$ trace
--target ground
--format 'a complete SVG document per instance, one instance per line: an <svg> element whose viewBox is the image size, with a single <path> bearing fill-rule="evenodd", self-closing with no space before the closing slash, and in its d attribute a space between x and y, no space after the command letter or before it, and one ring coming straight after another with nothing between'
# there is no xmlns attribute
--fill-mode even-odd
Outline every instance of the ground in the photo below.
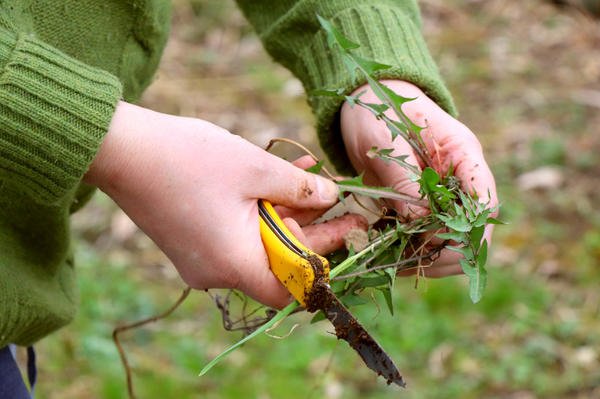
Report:
<svg viewBox="0 0 600 399"><path fill-rule="evenodd" d="M600 24L579 14L558 10L543 1L467 0L421 0L426 40L458 105L461 120L479 136L497 180L506 225L496 229L490 262L489 286L481 303L474 305L469 301L464 276L421 282L416 290L413 278L399 280L395 290L396 314L392 317L375 306L356 307L357 315L397 363L409 386L406 390L387 386L362 365L357 355L334 339L327 323L309 324L299 315L273 333L285 336L294 322L301 325L286 339L263 336L245 345L203 377L196 376L203 365L241 336L222 329L220 315L206 292L195 292L170 318L126 335L123 341L132 362L137 390L141 398L388 398L600 398L600 210L597 205L600 195L600 134ZM38 398L125 398L125 377L110 334L116 325L158 313L174 302L184 286L168 261L106 197L99 195L74 220L82 307L75 322L37 345L41 373ZM176 0L173 33L158 75L141 103L156 110L207 119L260 145L277 136L291 137L317 150L311 116L298 82L270 60L232 1Z"/></svg>

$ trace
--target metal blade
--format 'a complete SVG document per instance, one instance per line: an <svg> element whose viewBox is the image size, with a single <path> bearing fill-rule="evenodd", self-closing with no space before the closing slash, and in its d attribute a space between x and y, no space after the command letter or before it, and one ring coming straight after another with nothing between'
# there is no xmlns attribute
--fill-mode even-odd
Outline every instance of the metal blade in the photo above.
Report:
<svg viewBox="0 0 600 399"><path fill-rule="evenodd" d="M319 291L324 296L322 309L326 316L331 322L335 328L336 336L340 339L344 339L359 354L366 365L371 369L386 379L388 384L394 383L405 388L405 383L397 368L391 359L351 313L342 304L328 287Z"/></svg>

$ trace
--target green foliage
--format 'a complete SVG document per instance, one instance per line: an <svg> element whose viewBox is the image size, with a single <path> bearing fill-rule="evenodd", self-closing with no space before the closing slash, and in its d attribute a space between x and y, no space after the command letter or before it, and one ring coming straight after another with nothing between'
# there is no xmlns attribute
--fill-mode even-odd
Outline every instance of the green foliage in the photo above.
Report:
<svg viewBox="0 0 600 399"><path fill-rule="evenodd" d="M422 198L427 198L431 215L422 218L421 229L437 231L442 228L447 231L436 235L447 241L454 241L459 245L446 245L447 249L458 252L464 256L460 261L461 267L470 280L469 291L471 300L475 303L481 300L487 281L485 266L487 259L487 242L482 240L485 227L493 210L488 209L469 194L461 191L459 183L453 175L451 170L442 176L434 169L426 147L421 136L422 127L415 125L402 110L402 105L412 100L396 93L385 85L377 81L376 74L390 66L363 58L353 53L359 46L347 38L330 23L322 18L317 17L328 35L328 41L331 47L339 50L350 73L356 78L356 74L367 81L373 92L381 102L377 104L363 102L359 95L352 98L350 102L352 106L359 106L368 110L378 119L384 121L390 132L392 140L400 136L410 144L414 152L426 166L422 171L407 162L407 155L392 156L393 149L372 148L367 155L388 162L395 162L411 173L419 184ZM353 188L352 192L379 198L391 198L385 194L391 189L365 186L360 176L339 183L341 191L346 192L349 185ZM383 264L377 257L384 258L395 271L404 254L394 254L395 258L390 256L386 251L395 251L391 245L376 256L370 258L370 268L365 267L365 274L361 279L367 279L369 269ZM405 245L411 239L411 235L422 231L413 231L397 222L394 246L399 241ZM388 288L382 291L387 296L395 277L391 275ZM328 95L341 95L340 90L328 90ZM365 288L369 285L358 283L358 287ZM395 118L388 115L391 110Z"/></svg>
<svg viewBox="0 0 600 399"><path fill-rule="evenodd" d="M346 96L340 89L320 90L317 94L337 97L348 102L353 106L360 106L370 111L376 118L385 122L393 140L400 136L409 143L414 152L426 166L422 171L407 162L407 155L392 156L393 149L371 148L367 156L389 162L394 162L407 169L419 184L421 198L415 198L388 187L376 187L365 185L362 175L336 182L340 190L340 198L342 202L346 193L359 194L373 198L404 201L416 205L428 205L432 213L408 222L396 219L379 230L371 229L370 234L371 239L366 248L356 253L352 252L342 259L330 258L332 289L347 307L365 304L366 300L360 296L365 292L376 290L382 296L390 314L394 315L394 303L392 294L397 271L409 268L422 267L423 263L430 263L439 252L445 248L462 254L464 258L459 261L463 271L469 279L469 295L473 303L481 301L487 282L487 242L482 240L485 226L490 220L492 211L468 193L461 191L459 182L452 174L452 169L442 176L434 169L426 147L421 137L422 128L413 123L401 109L403 104L414 99L403 97L376 80L375 73L391 67L352 53L360 46L347 38L328 21L318 16L319 21L327 33L330 46L339 49L345 64L354 78L364 78L381 102L377 104L363 102L358 96ZM295 302L281 311L269 322L220 354L201 370L202 375L244 343L270 329L286 317L299 305ZM427 231L438 232L437 237L457 245L446 244L429 250L414 251L414 245L409 247L414 253L407 256L406 249L422 233ZM307 170L318 174L323 167L320 162ZM312 323L325 319L320 311L312 319ZM393 112L396 118L388 117L387 112ZM426 248L426 242L419 247ZM439 233L442 228L445 232Z"/></svg>
<svg viewBox="0 0 600 399"><path fill-rule="evenodd" d="M321 160L314 165L306 169L304 169L308 172L316 174L319 174L323 168L324 164L325 163Z"/></svg>

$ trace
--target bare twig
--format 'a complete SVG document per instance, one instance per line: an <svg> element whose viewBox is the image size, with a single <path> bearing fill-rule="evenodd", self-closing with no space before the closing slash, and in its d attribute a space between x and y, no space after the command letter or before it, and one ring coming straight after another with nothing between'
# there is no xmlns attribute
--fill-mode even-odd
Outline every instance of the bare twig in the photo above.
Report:
<svg viewBox="0 0 600 399"><path fill-rule="evenodd" d="M243 331L244 335L250 334L258 328L270 321L274 316L276 311L273 310L260 305L249 311L247 310L248 306L248 297L234 290L229 290L223 299L220 295L212 295L209 291L208 294L215 303L219 311L221 312L223 328L228 331ZM241 315L236 319L232 320L230 313L230 298L232 294L234 295L242 301L242 306ZM264 317L249 318L262 309L265 309L266 313Z"/></svg>
<svg viewBox="0 0 600 399"><path fill-rule="evenodd" d="M131 368L126 355L125 351L122 346L119 338L119 334L125 331L141 327L145 325L167 317L179 307L188 296L191 290L191 287L186 287L175 303L168 309L164 312L158 315L132 323L119 326L114 329L112 336L121 358L126 374L128 393L130 399L135 399L136 397L134 392Z"/></svg>
<svg viewBox="0 0 600 399"><path fill-rule="evenodd" d="M315 162L319 162L319 159L308 148L294 140L286 138L275 138L271 139L265 148L265 151L269 151L276 142L281 142L293 145L299 148L303 151L308 155L312 157ZM335 181L339 180L323 165L322 170L330 179Z"/></svg>

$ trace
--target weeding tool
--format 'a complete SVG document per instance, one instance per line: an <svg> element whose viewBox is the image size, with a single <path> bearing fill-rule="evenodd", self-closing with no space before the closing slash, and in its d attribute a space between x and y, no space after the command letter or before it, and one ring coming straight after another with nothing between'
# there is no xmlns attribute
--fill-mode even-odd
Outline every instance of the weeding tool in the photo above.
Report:
<svg viewBox="0 0 600 399"><path fill-rule="evenodd" d="M343 305L337 298L329 286L329 264L327 260L304 246L287 228L268 201L259 199L258 204L260 219L260 230L262 241L268 256L271 269L275 275L290 292L296 300L310 312L321 310L334 326L337 338L344 340L357 352L368 367L386 379L388 384L394 383L404 388L405 384L397 368L391 359L350 312Z"/></svg>

